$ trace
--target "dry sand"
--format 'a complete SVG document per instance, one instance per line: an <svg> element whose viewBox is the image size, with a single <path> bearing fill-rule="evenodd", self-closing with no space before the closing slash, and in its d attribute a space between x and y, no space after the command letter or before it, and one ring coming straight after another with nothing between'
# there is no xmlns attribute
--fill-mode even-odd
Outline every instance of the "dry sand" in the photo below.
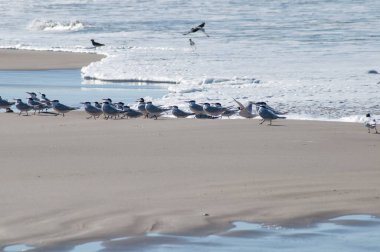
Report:
<svg viewBox="0 0 380 252"><path fill-rule="evenodd" d="M0 70L37 70L60 69L67 69L80 68L89 64L92 62L100 60L106 56L93 53L80 53L64 52L44 51L24 50L4 49L0 49Z"/></svg>
<svg viewBox="0 0 380 252"><path fill-rule="evenodd" d="M70 112L66 117L44 116L19 116L15 114L0 113L0 152L1 166L0 189L0 244L26 243L41 247L89 240L140 234L151 231L157 232L206 234L225 230L231 221L239 220L284 225L306 225L323 218L347 214L380 214L380 134L368 134L362 124L286 120L276 122L276 126L258 126L258 120L176 120L172 119L150 120L146 119L130 120L86 120L84 112Z"/></svg>

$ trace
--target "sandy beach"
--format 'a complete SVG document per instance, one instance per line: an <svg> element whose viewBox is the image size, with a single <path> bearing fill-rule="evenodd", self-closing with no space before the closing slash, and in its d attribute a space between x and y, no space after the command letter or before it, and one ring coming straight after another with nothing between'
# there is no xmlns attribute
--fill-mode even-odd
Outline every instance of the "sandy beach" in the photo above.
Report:
<svg viewBox="0 0 380 252"><path fill-rule="evenodd" d="M48 51L26 50L0 49L0 70L38 70L61 69L67 69L80 68L89 64L92 62L100 60L106 56L93 53L82 53L62 52Z"/></svg>
<svg viewBox="0 0 380 252"><path fill-rule="evenodd" d="M0 244L26 243L39 247L47 247L81 241L141 234L148 232L183 233L200 235L220 232L229 227L231 221L239 220L281 225L307 225L323 218L348 214L380 214L380 154L380 135L368 134L362 124L285 120L276 122L276 126L258 126L258 120L177 120L171 119L149 120L86 120L84 112L71 112L66 117L44 116L19 116L15 114L0 113L1 161L0 192L1 201L0 214Z"/></svg>

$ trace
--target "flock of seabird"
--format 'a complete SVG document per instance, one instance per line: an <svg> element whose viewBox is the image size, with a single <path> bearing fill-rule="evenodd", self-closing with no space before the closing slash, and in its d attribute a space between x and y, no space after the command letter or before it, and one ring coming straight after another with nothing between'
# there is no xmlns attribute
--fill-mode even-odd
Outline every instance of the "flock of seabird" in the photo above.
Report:
<svg viewBox="0 0 380 252"><path fill-rule="evenodd" d="M206 33L205 28L206 23L204 22L201 23L201 24L197 26L192 28L188 31L184 33L183 34L183 35L187 35L193 33L195 33L199 31L203 32L208 38L210 36ZM99 47L105 46L106 45L98 42L97 42L93 39L91 39L91 42L93 46L95 49ZM195 43L190 37L189 42L190 46L193 48L195 48Z"/></svg>
<svg viewBox="0 0 380 252"><path fill-rule="evenodd" d="M176 105L165 107L153 104L151 101L146 101L142 98L138 99L136 105L132 108L122 102L113 103L109 97L99 102L82 102L85 112L90 116L86 119L96 119L103 115L104 120L105 119L140 118L138 117L158 119L161 116L170 112L175 118L186 118L191 117L199 119L216 119L224 117L229 117L233 115L238 115L243 118L249 119L257 117L261 117L260 125L266 121L270 121L268 125L272 125L272 121L278 119L286 119L283 115L288 112L281 112L271 107L265 102L249 102L245 105L233 98L239 107L235 108L233 106L225 107L218 103L197 103L193 100L187 101L189 111L182 110ZM34 111L34 115L42 113L46 113L65 116L68 112L79 109L79 107L70 107L59 102L59 100L49 100L45 94L40 93L40 99L35 92L27 92L28 95L27 102L23 102L22 99L13 99L16 101L9 101L0 97L0 109L5 109L7 113L13 113L12 106L15 106L20 115L23 113L28 116L30 111ZM376 126L377 124L376 120L368 112L364 125L368 130L368 134L373 130L378 133ZM54 112L49 111L52 109Z"/></svg>
<svg viewBox="0 0 380 252"><path fill-rule="evenodd" d="M143 117L156 119L170 111L173 116L177 118L182 118L193 117L199 119L215 119L225 117L229 117L236 114L244 118L250 119L259 116L262 118L260 125L265 121L269 121L270 126L273 120L278 119L285 119L282 112L277 111L264 102L249 102L245 105L234 99L238 106L236 109L232 106L226 108L219 103L197 103L193 100L187 101L188 105L189 111L182 110L176 105L168 107L159 106L154 104L150 101L146 101L142 98L138 99L135 109L121 102L114 103L109 97L99 102L82 102L85 112L89 115L88 119L92 118L96 119L103 115L104 119L133 118ZM30 111L34 111L34 115L42 113L47 113L64 116L68 112L79 109L79 107L70 107L59 102L59 100L49 100L45 94L40 93L40 99L35 92L26 92L29 96L26 102L23 102L22 99L14 99L15 101L10 101L0 98L0 108L5 110L9 113L13 112L12 107L14 105L19 112L19 115L23 114L28 115ZM252 110L255 105L255 111Z"/></svg>

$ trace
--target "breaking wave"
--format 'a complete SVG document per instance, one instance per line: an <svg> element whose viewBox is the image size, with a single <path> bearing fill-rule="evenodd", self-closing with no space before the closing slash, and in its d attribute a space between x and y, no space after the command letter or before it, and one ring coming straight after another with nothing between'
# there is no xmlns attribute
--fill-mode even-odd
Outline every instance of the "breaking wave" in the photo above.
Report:
<svg viewBox="0 0 380 252"><path fill-rule="evenodd" d="M68 22L61 22L57 21L49 20L34 19L28 26L28 29L34 31L43 31L62 32L66 32L79 31L85 29L85 25L81 22L77 20Z"/></svg>

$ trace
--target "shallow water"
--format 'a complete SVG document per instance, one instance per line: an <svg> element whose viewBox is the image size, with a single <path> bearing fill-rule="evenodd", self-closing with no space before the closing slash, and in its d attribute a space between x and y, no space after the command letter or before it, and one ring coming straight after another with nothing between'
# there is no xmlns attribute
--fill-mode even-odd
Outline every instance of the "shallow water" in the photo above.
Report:
<svg viewBox="0 0 380 252"><path fill-rule="evenodd" d="M182 236L164 235L153 233L149 233L143 237L132 237L118 238L105 241L96 241L78 245L69 249L65 249L59 248L59 251L70 252L86 252L90 251L109 252L135 251L154 252L178 251L182 252L193 251L262 251L266 252L283 251L317 252L322 251L340 251L355 252L380 251L380 219L369 215L350 215L331 219L309 227L297 228L286 228L241 222L233 222L234 227L227 231L214 235L201 237L191 236ZM15 245L4 247L4 252L22 251L27 251L32 248L25 245Z"/></svg>
<svg viewBox="0 0 380 252"><path fill-rule="evenodd" d="M80 106L80 102L89 101L101 101L101 99L110 97L116 101L122 101L128 104L135 104L136 99L148 96L154 98L162 97L166 93L166 89L157 85L149 85L145 84L120 82L116 85L110 84L91 84L91 81L86 81L81 78L80 70L75 69L71 70L27 71L0 71L0 94L2 98L10 100L14 98L21 98L24 100L29 95L25 92L38 92L45 93L49 99L58 99L63 103L72 106Z"/></svg>
<svg viewBox="0 0 380 252"><path fill-rule="evenodd" d="M320 0L316 1L292 0L244 0L222 1L217 0L201 1L168 1L68 0L21 0L16 1L0 1L0 47L13 48L79 51L92 51L90 42L92 38L107 45L95 51L109 55L109 57L82 69L83 76L104 80L129 80L175 82L179 84L166 86L167 94L161 97L159 103L167 105L180 104L183 100L194 99L200 102L217 101L227 105L235 105L231 97L244 101L265 101L281 110L290 111L297 118L335 119L344 117L349 121L359 121L362 115L369 112L380 114L379 94L380 90L380 75L366 73L373 69L380 71L380 11L380 0ZM211 37L198 33L186 37L181 34L202 21L206 21L206 30ZM188 41L190 37L196 42L196 49L191 48Z"/></svg>

